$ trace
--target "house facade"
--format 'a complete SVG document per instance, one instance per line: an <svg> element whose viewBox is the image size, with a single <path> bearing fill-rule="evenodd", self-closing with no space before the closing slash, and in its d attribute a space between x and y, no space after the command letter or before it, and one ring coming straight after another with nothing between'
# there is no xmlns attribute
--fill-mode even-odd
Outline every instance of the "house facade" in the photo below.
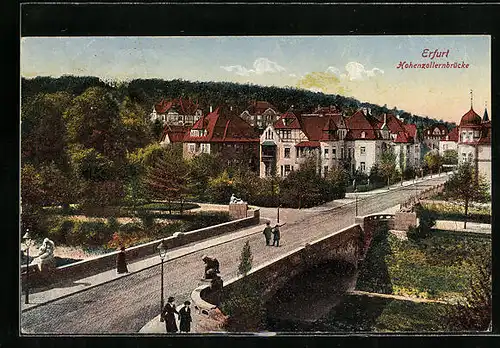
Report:
<svg viewBox="0 0 500 348"><path fill-rule="evenodd" d="M183 97L169 101L163 99L158 103L154 105L150 117L150 122L160 121L163 125L184 126L192 126L200 119L203 114L203 112L197 103Z"/></svg>
<svg viewBox="0 0 500 348"><path fill-rule="evenodd" d="M261 132L269 125L273 124L279 119L280 115L276 108L271 104L265 101L255 101L248 106L246 110L241 113L240 116L243 119L253 127L257 129Z"/></svg>
<svg viewBox="0 0 500 348"><path fill-rule="evenodd" d="M369 174L372 166L380 160L383 151L393 148L396 154L398 167L403 168L410 164L414 165L419 159L419 145L416 140L416 127L412 125L406 125L392 115L384 115L381 121L373 116L367 109L359 110L349 117L345 117L337 108L319 108L312 113L297 114L292 111L283 114L273 125L269 125L260 137L261 149L260 155L261 161L260 177L272 175L286 176L292 171L298 169L308 155L313 155L316 160L317 170L321 175L325 175L331 170L340 166L353 173L357 171Z"/></svg>
<svg viewBox="0 0 500 348"><path fill-rule="evenodd" d="M439 143L439 155L444 156L445 151L449 150L453 150L457 151L458 147L458 143L459 127L455 127L446 135L442 137Z"/></svg>
<svg viewBox="0 0 500 348"><path fill-rule="evenodd" d="M467 113L462 116L458 130L458 140L457 147L459 164L468 161L473 163L477 173L481 174L485 177L487 181L491 182L491 120L490 122L486 109L482 120L482 118L471 108Z"/></svg>
<svg viewBox="0 0 500 348"><path fill-rule="evenodd" d="M258 172L259 166L259 135L252 127L238 116L233 113L229 108L221 107L205 116L202 116L184 136L183 141L183 154L184 158L189 159L204 153L216 155L220 155L229 164L240 164L244 162L248 165L251 170Z"/></svg>

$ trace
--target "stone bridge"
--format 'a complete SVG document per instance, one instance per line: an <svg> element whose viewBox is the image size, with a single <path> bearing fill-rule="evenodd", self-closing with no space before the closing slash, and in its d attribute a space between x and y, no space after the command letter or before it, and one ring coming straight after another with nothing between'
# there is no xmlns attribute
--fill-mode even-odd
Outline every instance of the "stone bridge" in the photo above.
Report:
<svg viewBox="0 0 500 348"><path fill-rule="evenodd" d="M289 280L314 266L328 262L342 261L350 263L357 268L358 262L363 260L369 247L374 234L386 228L391 230L395 224L395 217L399 214L374 214L356 218L355 224L307 244L284 255L252 269L244 278L240 276L227 281L224 285L222 293L222 301L230 299L237 289L240 282L251 282L257 286L264 302L272 298L277 291L286 285ZM210 290L210 285L202 285L194 290L191 295L194 305L203 313L207 315L216 308L215 299L219 297Z"/></svg>

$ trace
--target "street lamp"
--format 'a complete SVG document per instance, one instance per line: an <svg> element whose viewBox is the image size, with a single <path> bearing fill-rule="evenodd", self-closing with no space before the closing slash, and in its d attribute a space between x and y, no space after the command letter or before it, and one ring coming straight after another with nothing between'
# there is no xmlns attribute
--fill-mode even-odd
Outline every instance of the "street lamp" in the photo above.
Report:
<svg viewBox="0 0 500 348"><path fill-rule="evenodd" d="M32 240L30 235L29 233L29 229L26 229L26 232L23 237L25 245L26 245L26 273L25 294L25 304L29 304L29 262L30 264L29 250L32 244Z"/></svg>
<svg viewBox="0 0 500 348"><path fill-rule="evenodd" d="M163 266L166 253L167 250L164 243L163 239L157 247L161 261L161 311L163 310L164 304L164 266Z"/></svg>
<svg viewBox="0 0 500 348"><path fill-rule="evenodd" d="M355 194L355 215L357 218L358 214L358 196L359 195Z"/></svg>

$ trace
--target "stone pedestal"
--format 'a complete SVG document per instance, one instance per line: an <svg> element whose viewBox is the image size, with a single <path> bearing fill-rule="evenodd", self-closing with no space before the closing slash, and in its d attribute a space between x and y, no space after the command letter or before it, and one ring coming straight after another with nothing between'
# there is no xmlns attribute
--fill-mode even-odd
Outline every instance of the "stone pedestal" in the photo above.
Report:
<svg viewBox="0 0 500 348"><path fill-rule="evenodd" d="M417 217L415 212L396 212L394 218L394 225L393 229L395 230L404 231L408 231L409 226L413 226L416 227L417 225Z"/></svg>
<svg viewBox="0 0 500 348"><path fill-rule="evenodd" d="M230 217L234 220L244 218L248 217L247 216L248 204L246 203L242 203L238 204L229 204L229 213Z"/></svg>

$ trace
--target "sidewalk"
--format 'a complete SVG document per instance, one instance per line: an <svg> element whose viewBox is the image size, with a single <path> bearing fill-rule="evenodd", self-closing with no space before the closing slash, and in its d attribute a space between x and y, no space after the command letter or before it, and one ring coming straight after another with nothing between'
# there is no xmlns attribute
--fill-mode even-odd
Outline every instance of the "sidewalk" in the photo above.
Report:
<svg viewBox="0 0 500 348"><path fill-rule="evenodd" d="M384 187L369 191L363 192L350 193L346 193L345 197L354 199L356 196L361 197L366 197L378 194L384 193L390 190L412 185L417 184L417 185L421 183L425 184L426 181L438 178L442 178L446 177L451 174L451 172L447 173L441 173L440 175L436 174L432 175L432 177L429 175L422 178L417 179L416 181L413 179L401 182L393 184L388 187Z"/></svg>
<svg viewBox="0 0 500 348"><path fill-rule="evenodd" d="M83 278L76 280L70 285L63 285L47 290L30 294L29 296L30 304L24 304L24 293L21 293L21 310L23 311L57 300L102 284L107 283L143 270L160 264L159 256L155 255L138 261L128 263L128 267L129 273L123 274L117 274L116 269L112 269L92 276ZM258 225L253 227L212 238L202 241L192 243L168 251L165 258L165 262L167 262L204 249L217 245L258 233L261 233L266 225Z"/></svg>
<svg viewBox="0 0 500 348"><path fill-rule="evenodd" d="M441 220L437 220L434 228L440 230L458 232L478 233L485 234L491 234L492 229L491 228L491 224L479 223L471 222L467 222L467 229L463 229L464 222L462 221Z"/></svg>

